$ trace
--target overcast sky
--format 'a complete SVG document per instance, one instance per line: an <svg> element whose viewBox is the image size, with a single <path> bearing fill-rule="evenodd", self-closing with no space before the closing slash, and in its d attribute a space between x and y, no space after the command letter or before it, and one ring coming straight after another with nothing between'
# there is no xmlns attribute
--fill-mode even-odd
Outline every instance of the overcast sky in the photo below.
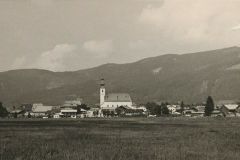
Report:
<svg viewBox="0 0 240 160"><path fill-rule="evenodd" d="M136 61L143 58L171 53L178 53L178 54L208 50L240 45L240 0L0 0L0 71L24 68L35 68L46 69L54 71L61 71L76 70L95 66L106 63L124 63Z"/></svg>

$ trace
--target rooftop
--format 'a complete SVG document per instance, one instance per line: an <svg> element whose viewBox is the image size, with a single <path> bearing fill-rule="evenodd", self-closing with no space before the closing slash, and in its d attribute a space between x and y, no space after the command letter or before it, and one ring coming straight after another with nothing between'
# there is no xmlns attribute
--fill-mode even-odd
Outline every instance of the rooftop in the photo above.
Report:
<svg viewBox="0 0 240 160"><path fill-rule="evenodd" d="M229 110L233 110L237 109L239 105L235 104L229 104L227 105L223 105Z"/></svg>
<svg viewBox="0 0 240 160"><path fill-rule="evenodd" d="M32 111L36 113L38 112L39 113L46 112L52 110L53 106L44 106L41 105L37 106L33 106Z"/></svg>
<svg viewBox="0 0 240 160"><path fill-rule="evenodd" d="M126 93L110 93L112 94L107 94L105 97L105 102L132 102L130 95Z"/></svg>

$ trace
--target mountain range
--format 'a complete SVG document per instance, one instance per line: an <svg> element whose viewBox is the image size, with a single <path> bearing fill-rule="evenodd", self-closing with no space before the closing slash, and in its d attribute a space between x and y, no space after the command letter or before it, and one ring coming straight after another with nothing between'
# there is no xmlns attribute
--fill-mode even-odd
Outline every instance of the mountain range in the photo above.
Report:
<svg viewBox="0 0 240 160"><path fill-rule="evenodd" d="M133 63L121 64L115 64L111 63L88 69L68 72L55 72L37 69L27 69L13 70L4 72L0 72L0 101L8 105L17 105L25 103L41 102L45 104L57 105L62 104L68 95L74 95L83 98L84 103L91 104L99 103L99 82L101 78L105 79L107 92L122 92L130 94L134 102L138 104L153 101L167 101L172 103L177 102L182 100L186 103L197 103L205 101L207 96L211 95L216 101L221 100L240 100L240 47L231 47L217 50L186 54L168 54L144 59Z"/></svg>

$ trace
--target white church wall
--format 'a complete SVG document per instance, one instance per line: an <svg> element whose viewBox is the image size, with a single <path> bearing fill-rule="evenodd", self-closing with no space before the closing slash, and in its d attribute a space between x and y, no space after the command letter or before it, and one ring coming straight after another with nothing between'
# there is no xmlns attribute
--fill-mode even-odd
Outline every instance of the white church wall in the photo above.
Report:
<svg viewBox="0 0 240 160"><path fill-rule="evenodd" d="M132 102L105 102L100 106L103 108L116 108L122 106L127 106L131 108L132 108Z"/></svg>

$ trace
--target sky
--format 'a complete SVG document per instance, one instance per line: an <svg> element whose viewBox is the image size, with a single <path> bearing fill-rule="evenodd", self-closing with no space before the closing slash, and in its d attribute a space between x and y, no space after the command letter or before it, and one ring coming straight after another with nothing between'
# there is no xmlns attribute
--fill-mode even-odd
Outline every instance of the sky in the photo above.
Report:
<svg viewBox="0 0 240 160"><path fill-rule="evenodd" d="M144 58L168 54L179 54L210 50L240 45L240 0L0 0L0 72L15 69L34 68L45 69L53 71L70 71L83 69L93 67L107 63L127 63L136 61Z"/></svg>

